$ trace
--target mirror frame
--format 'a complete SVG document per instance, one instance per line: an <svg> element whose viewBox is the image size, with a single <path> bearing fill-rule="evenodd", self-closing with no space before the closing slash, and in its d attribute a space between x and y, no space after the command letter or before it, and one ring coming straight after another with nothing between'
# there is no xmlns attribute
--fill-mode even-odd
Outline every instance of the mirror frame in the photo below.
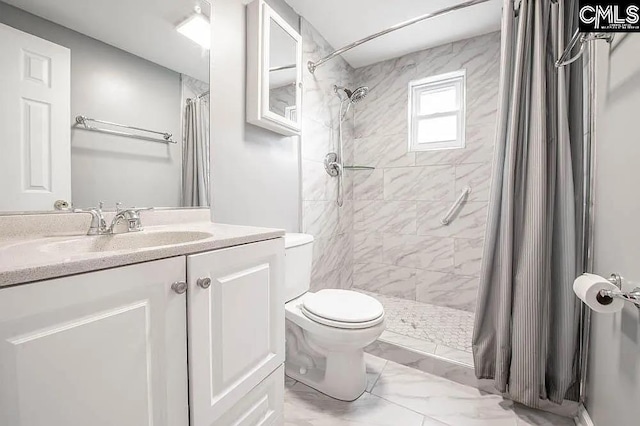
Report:
<svg viewBox="0 0 640 426"><path fill-rule="evenodd" d="M247 75L246 108L247 122L287 136L300 135L302 119L302 36L263 0L255 0L247 6ZM296 44L296 120L290 120L269 110L269 99L270 25L272 20L291 36Z"/></svg>

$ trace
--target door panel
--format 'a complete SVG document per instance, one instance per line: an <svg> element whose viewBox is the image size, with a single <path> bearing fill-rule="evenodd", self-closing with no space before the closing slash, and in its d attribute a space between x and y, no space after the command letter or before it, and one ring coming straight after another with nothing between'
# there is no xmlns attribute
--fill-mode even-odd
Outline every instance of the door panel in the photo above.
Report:
<svg viewBox="0 0 640 426"><path fill-rule="evenodd" d="M284 362L284 317L283 272L284 244L282 238L212 252L189 256L187 262L189 289L189 335L190 403L192 426L209 426L280 365ZM198 279L211 278L211 287L204 289L197 284Z"/></svg>
<svg viewBox="0 0 640 426"><path fill-rule="evenodd" d="M152 344L148 339L147 331L150 327L147 317L148 300L127 305L42 329L33 330L7 341L8 345L4 352L14 361L10 367L15 371L16 387L22 397L18 398L19 411L23 414L20 424L34 425L45 424L54 417L57 424L73 424L77 416L74 406L79 401L84 401L80 410L86 413L98 413L107 410L116 410L127 414L129 424L151 425L150 399L139 397L152 394L152 389L150 365ZM42 378L55 385L57 397L52 397L52 386L43 386ZM94 392L97 383L101 389L91 399L83 396ZM83 347L79 351L69 348L77 348L80 341Z"/></svg>
<svg viewBox="0 0 640 426"><path fill-rule="evenodd" d="M284 397L284 366L281 366L263 381L239 402L215 422L213 426L263 426L280 425L283 423Z"/></svg>
<svg viewBox="0 0 640 426"><path fill-rule="evenodd" d="M0 290L0 424L16 426L87 426L188 425L186 346L186 297L173 292L170 288L173 281L183 280L186 274L184 257L165 260L30 284Z"/></svg>
<svg viewBox="0 0 640 426"><path fill-rule="evenodd" d="M51 130L51 104L27 99L22 99L23 110L22 115L24 121L23 125L25 130L20 140L23 156L21 165L23 173L22 179L23 183L23 190L32 192L37 191L46 193L52 191L51 172L50 168L52 161Z"/></svg>
<svg viewBox="0 0 640 426"><path fill-rule="evenodd" d="M0 94L0 138L4 141L0 156L0 211L52 210L57 199L71 201L70 164L70 134L71 124L70 101L70 53L69 49L15 29L0 23Z"/></svg>
<svg viewBox="0 0 640 426"><path fill-rule="evenodd" d="M269 303L269 280L270 266L268 262L228 275L217 278L214 288L214 299L218 302L213 308L218 314L210 326L218 333L219 340L221 364L225 367L219 370L221 377L214 381L223 387L241 378L243 374L253 369L270 356L271 351L269 331L271 321L270 316L271 307ZM249 311L252 321L247 317Z"/></svg>

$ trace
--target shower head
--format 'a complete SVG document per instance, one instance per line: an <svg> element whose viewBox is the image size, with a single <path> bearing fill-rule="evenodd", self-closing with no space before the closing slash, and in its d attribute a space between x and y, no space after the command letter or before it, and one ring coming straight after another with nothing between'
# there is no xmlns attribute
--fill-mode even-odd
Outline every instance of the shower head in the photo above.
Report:
<svg viewBox="0 0 640 426"><path fill-rule="evenodd" d="M357 88L353 91L341 86L334 85L334 91L340 98L343 102L348 100L351 104L355 104L359 102L365 98L369 92L369 88L366 86L362 86ZM342 93L346 94L346 98Z"/></svg>
<svg viewBox="0 0 640 426"><path fill-rule="evenodd" d="M359 102L365 98L368 95L369 89L367 86L361 86L357 88L349 95L350 102L354 104L355 104Z"/></svg>

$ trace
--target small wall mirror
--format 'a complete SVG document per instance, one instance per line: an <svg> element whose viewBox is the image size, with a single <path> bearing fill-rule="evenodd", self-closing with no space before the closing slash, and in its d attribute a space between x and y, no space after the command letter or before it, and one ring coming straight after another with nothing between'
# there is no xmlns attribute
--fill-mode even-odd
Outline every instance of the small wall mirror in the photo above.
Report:
<svg viewBox="0 0 640 426"><path fill-rule="evenodd" d="M302 50L301 35L285 21L262 0L256 0L248 6L248 24L247 31L248 43L247 84L247 121L251 123L285 135L298 135L301 129L301 74Z"/></svg>

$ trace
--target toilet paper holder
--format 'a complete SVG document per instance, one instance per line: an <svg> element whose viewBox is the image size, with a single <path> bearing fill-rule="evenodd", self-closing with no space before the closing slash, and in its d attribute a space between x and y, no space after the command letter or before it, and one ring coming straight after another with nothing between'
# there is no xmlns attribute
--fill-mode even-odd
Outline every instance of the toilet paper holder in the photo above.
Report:
<svg viewBox="0 0 640 426"><path fill-rule="evenodd" d="M610 282L620 289L618 291L612 290L601 290L597 297L599 302L604 305L612 303L615 297L634 304L640 310L640 287L636 287L633 291L629 292L622 291L623 278L620 274L612 273L608 280Z"/></svg>

